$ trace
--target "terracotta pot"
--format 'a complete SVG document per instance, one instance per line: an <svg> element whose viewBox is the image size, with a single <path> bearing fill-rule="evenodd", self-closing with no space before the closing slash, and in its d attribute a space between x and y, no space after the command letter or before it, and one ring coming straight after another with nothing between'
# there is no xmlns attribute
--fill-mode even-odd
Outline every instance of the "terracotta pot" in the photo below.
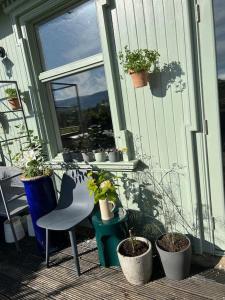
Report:
<svg viewBox="0 0 225 300"><path fill-rule="evenodd" d="M9 98L8 101L10 105L12 110L16 110L21 108L20 103L17 97L13 97L15 98Z"/></svg>
<svg viewBox="0 0 225 300"><path fill-rule="evenodd" d="M114 216L113 209L114 211L115 205L113 202L106 199L101 199L103 200L99 200L99 205L101 214L101 218L103 221L107 221L112 219Z"/></svg>
<svg viewBox="0 0 225 300"><path fill-rule="evenodd" d="M138 88L146 86L148 82L148 73L147 71L135 72L130 71L129 74L130 74L133 81L133 84L135 88Z"/></svg>

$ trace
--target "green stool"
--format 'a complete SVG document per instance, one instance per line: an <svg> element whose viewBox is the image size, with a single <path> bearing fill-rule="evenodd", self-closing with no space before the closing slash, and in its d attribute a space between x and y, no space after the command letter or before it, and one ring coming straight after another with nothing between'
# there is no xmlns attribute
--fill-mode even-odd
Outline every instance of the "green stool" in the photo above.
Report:
<svg viewBox="0 0 225 300"><path fill-rule="evenodd" d="M119 243L128 236L127 218L127 212L122 208L118 208L114 213L114 218L108 221L102 221L99 209L92 217L92 223L95 229L100 265L105 267L114 266L120 266L117 254L116 249Z"/></svg>

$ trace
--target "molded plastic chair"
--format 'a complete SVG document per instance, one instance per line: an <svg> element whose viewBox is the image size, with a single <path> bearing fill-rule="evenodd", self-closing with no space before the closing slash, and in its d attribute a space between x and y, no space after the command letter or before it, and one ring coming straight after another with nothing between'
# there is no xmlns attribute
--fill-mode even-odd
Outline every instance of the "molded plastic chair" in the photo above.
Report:
<svg viewBox="0 0 225 300"><path fill-rule="evenodd" d="M48 232L49 230L64 231L68 231L69 233L71 245L75 263L78 276L80 275L80 269L78 255L77 245L75 233L75 226L78 224L90 215L94 207L94 199L89 195L87 187L87 180L84 173L78 170L74 170L64 174L62 180L60 196L57 207L53 211L46 215L42 217L37 221L37 225L41 227L46 229L46 264L49 268L49 239Z"/></svg>

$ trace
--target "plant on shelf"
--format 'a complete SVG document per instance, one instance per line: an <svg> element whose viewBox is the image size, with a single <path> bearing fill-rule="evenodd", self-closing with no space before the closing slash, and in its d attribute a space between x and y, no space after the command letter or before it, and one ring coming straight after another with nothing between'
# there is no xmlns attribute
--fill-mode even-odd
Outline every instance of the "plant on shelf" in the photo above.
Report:
<svg viewBox="0 0 225 300"><path fill-rule="evenodd" d="M113 211L115 207L115 203L118 197L117 190L117 186L119 186L115 184L115 179L118 178L109 172L104 170L99 170L101 171L89 171L87 175L89 178L87 184L87 186L91 196L94 195L94 198L95 204L99 203L101 215L102 220L106 221L111 219L115 216L114 215Z"/></svg>
<svg viewBox="0 0 225 300"><path fill-rule="evenodd" d="M120 64L121 64L125 72L131 75L133 82L135 88L146 86L148 82L148 73L151 69L155 67L157 62L160 55L156 50L141 49L137 49L132 51L127 47L129 46L125 46L124 53L121 50L119 53Z"/></svg>
<svg viewBox="0 0 225 300"><path fill-rule="evenodd" d="M120 156L121 152L116 148L111 148L113 149L110 149L106 152L108 152L108 157L110 162L116 162L120 161Z"/></svg>
<svg viewBox="0 0 225 300"><path fill-rule="evenodd" d="M95 150L94 149L94 154L96 162L102 162L106 161L106 153L104 149L100 148Z"/></svg>
<svg viewBox="0 0 225 300"><path fill-rule="evenodd" d="M142 285L146 283L150 280L152 272L152 249L151 242L145 238L133 236L132 232L133 231L129 230L130 237L120 242L117 248L117 253L123 274L130 283L136 285Z"/></svg>
<svg viewBox="0 0 225 300"><path fill-rule="evenodd" d="M20 103L18 97L17 90L13 88L7 88L6 90L5 88L5 93L8 99L8 101L10 105L12 110L16 110L21 108Z"/></svg>

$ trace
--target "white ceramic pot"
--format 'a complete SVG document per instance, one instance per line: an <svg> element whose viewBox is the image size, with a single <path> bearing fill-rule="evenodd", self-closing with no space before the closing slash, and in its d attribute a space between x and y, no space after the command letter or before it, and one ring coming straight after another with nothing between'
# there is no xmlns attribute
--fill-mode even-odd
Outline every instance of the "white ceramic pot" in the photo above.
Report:
<svg viewBox="0 0 225 300"><path fill-rule="evenodd" d="M106 199L103 200L99 200L99 205L101 214L101 218L103 221L107 221L113 218L114 216L113 209L114 211L115 205L113 202Z"/></svg>
<svg viewBox="0 0 225 300"><path fill-rule="evenodd" d="M102 162L106 161L106 153L104 152L99 152L95 153L95 158L96 162Z"/></svg>
<svg viewBox="0 0 225 300"><path fill-rule="evenodd" d="M11 221L13 225L17 239L17 240L21 240L25 235L24 229L23 227L19 216L18 216L11 218ZM15 242L14 239L10 223L7 219L4 223L4 225L5 239L6 243L11 243Z"/></svg>
<svg viewBox="0 0 225 300"><path fill-rule="evenodd" d="M117 253L121 267L122 271L128 282L134 285L142 285L150 281L150 280L152 273L152 246L150 241L144 238L140 237L135 237L135 239L141 241L145 242L148 246L149 247L147 251L141 255L133 257L130 257L122 255L119 251L121 244L128 239L126 239L120 242L117 248Z"/></svg>

